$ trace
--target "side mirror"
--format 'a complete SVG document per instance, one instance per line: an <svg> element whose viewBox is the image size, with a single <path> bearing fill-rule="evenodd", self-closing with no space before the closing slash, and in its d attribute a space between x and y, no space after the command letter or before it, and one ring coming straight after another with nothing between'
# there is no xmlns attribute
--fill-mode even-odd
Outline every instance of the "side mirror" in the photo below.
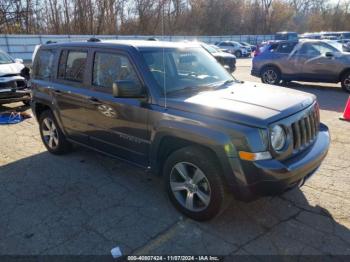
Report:
<svg viewBox="0 0 350 262"><path fill-rule="evenodd" d="M19 63L23 64L23 60L24 59L16 58L14 59L15 63Z"/></svg>
<svg viewBox="0 0 350 262"><path fill-rule="evenodd" d="M331 52L326 52L325 55L326 57L330 58L334 57L334 54Z"/></svg>
<svg viewBox="0 0 350 262"><path fill-rule="evenodd" d="M146 96L144 90L144 88L138 83L132 80L120 80L113 83L112 91L113 97L126 98L143 98Z"/></svg>

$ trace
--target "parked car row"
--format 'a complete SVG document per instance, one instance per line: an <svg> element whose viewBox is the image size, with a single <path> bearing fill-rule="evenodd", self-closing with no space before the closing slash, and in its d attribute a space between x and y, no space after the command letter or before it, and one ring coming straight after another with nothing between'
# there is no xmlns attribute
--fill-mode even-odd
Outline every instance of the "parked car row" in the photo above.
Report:
<svg viewBox="0 0 350 262"><path fill-rule="evenodd" d="M342 46L342 51L349 52L350 52L350 31L342 31L340 32L324 32L310 33L306 33L299 35L300 40L301 39L311 39L326 40L330 40L335 42Z"/></svg>

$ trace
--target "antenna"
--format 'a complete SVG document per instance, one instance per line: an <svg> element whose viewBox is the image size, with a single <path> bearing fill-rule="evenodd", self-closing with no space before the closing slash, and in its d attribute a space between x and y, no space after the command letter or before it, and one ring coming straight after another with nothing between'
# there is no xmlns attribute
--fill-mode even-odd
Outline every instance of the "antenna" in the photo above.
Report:
<svg viewBox="0 0 350 262"><path fill-rule="evenodd" d="M165 59L165 53L164 42L163 45L163 68L164 74L163 79L163 83L164 101L164 106L166 110L167 108L167 102L166 85L166 76ZM165 15L164 11L165 1L163 1L162 12L162 41L164 41L164 13Z"/></svg>

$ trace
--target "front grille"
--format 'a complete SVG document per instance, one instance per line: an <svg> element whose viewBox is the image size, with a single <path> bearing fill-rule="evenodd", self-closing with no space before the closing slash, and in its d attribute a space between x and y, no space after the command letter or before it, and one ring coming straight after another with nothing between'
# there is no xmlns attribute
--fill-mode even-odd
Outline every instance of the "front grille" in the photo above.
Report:
<svg viewBox="0 0 350 262"><path fill-rule="evenodd" d="M316 104L311 110L300 119L292 124L291 126L293 135L293 146L295 151L297 151L301 150L305 148L313 142L317 136L319 129L320 120L319 111L318 105Z"/></svg>

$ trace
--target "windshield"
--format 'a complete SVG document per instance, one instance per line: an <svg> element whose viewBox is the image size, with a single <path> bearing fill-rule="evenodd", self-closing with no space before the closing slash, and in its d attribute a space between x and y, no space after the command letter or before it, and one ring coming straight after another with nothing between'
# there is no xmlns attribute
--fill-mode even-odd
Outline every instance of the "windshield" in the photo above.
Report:
<svg viewBox="0 0 350 262"><path fill-rule="evenodd" d="M188 90L203 91L210 88L219 86L228 81L234 81L234 78L218 63L214 57L200 47L194 47L196 48L172 49L159 49L148 51L143 51L142 54L147 65L152 75L159 86L159 90L162 95L175 93Z"/></svg>
<svg viewBox="0 0 350 262"><path fill-rule="evenodd" d="M5 53L4 52L0 52L0 64L6 64L13 63L13 61L11 57Z"/></svg>

